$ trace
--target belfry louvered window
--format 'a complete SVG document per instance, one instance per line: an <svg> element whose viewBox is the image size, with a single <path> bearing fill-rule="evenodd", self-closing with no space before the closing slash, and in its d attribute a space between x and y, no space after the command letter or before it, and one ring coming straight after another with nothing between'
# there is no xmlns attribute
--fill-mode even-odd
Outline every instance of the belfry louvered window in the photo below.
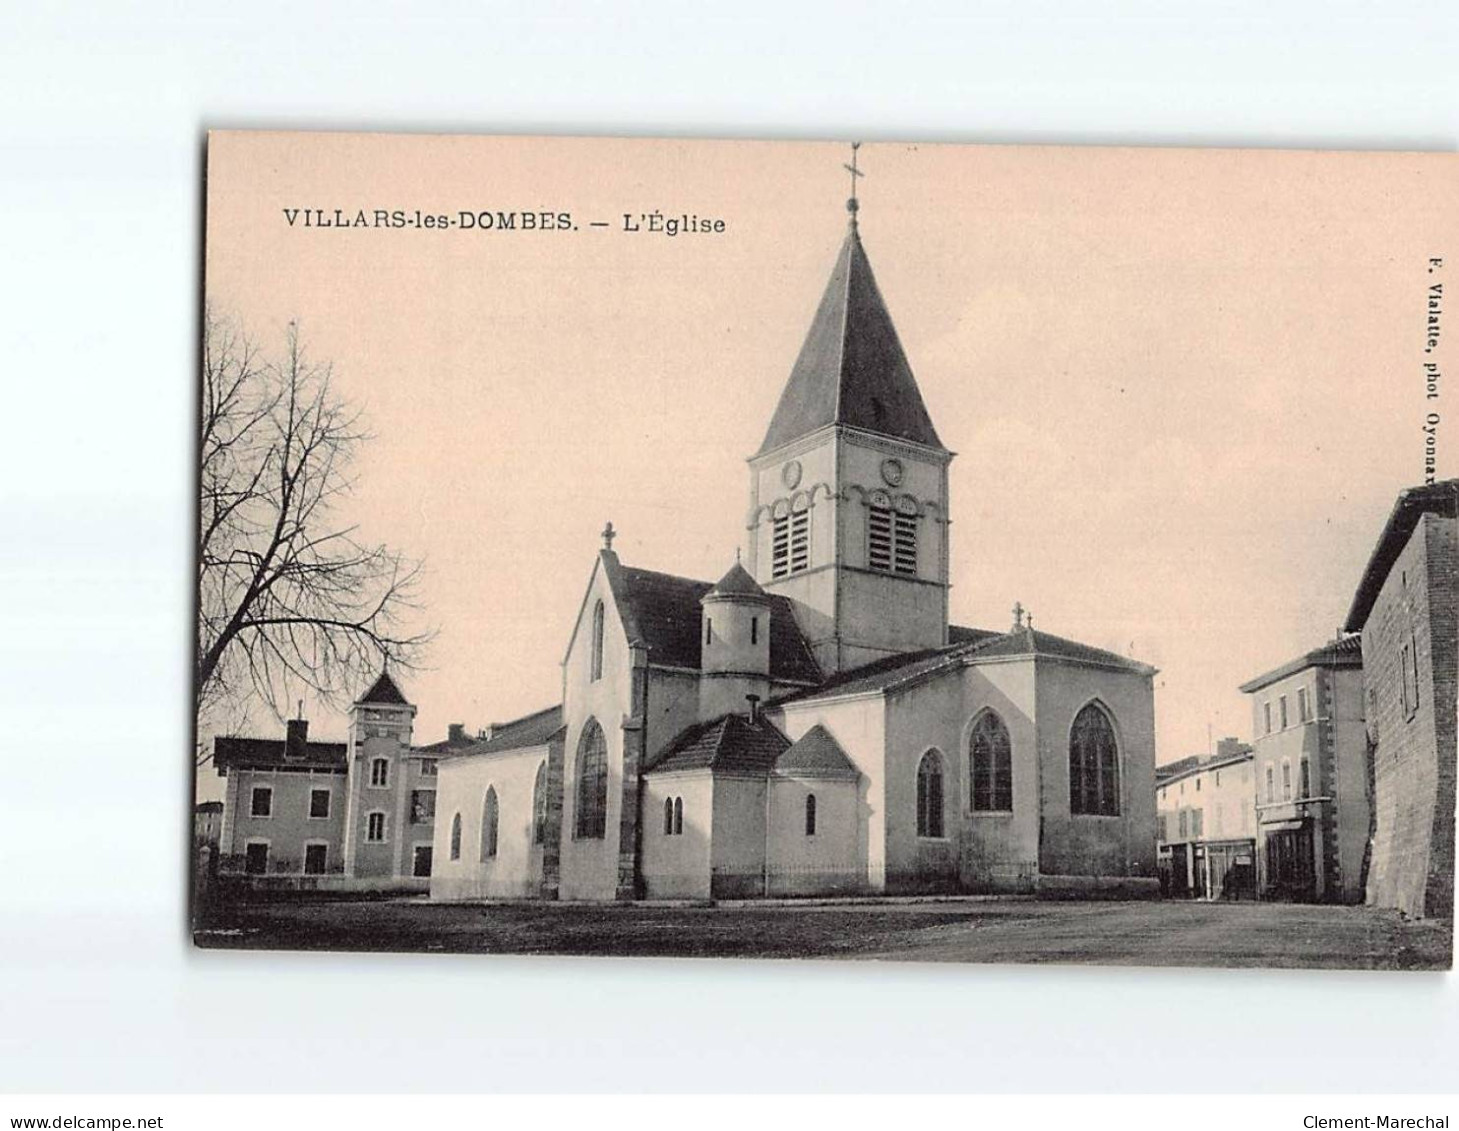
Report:
<svg viewBox="0 0 1459 1131"><path fill-rule="evenodd" d="M772 522L772 576L777 579L807 569L809 565L809 511L801 511L775 517Z"/></svg>
<svg viewBox="0 0 1459 1131"><path fill-rule="evenodd" d="M898 513L887 507L870 506L868 518L868 566L874 570L911 576L917 574L917 516Z"/></svg>

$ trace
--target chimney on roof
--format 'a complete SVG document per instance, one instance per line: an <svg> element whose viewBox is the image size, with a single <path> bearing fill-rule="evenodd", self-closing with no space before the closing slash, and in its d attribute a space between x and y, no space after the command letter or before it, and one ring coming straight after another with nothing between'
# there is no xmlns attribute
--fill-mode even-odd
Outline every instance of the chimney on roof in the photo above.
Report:
<svg viewBox="0 0 1459 1131"><path fill-rule="evenodd" d="M464 744L468 741L465 732L465 727L463 723L452 723L448 725L448 745L453 746Z"/></svg>
<svg viewBox="0 0 1459 1131"><path fill-rule="evenodd" d="M758 706L761 696L754 694L747 694L745 698L749 704L748 719L751 725L757 725L759 720L759 711Z"/></svg>
<svg viewBox="0 0 1459 1131"><path fill-rule="evenodd" d="M293 760L301 760L305 758L307 747L308 721L302 718L287 720L285 758Z"/></svg>

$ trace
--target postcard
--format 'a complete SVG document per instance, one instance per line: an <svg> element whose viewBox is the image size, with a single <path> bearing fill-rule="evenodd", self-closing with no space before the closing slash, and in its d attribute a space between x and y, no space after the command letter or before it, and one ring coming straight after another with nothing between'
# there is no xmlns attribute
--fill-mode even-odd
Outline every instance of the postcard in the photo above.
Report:
<svg viewBox="0 0 1459 1131"><path fill-rule="evenodd" d="M208 137L199 388L193 936L200 947L987 962L1433 969L1452 965L1459 522L1448 300L1459 271L1459 156L1440 154L218 131Z"/></svg>

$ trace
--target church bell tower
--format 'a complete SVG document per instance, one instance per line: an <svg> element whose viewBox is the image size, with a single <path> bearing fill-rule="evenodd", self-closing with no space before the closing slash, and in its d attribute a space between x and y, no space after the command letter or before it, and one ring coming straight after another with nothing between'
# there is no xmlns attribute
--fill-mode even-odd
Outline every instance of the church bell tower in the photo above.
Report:
<svg viewBox="0 0 1459 1131"><path fill-rule="evenodd" d="M873 273L859 234L854 148L848 228L829 281L759 450L750 460L749 570L767 593L790 597L805 635L826 675L896 654L946 645L948 615L948 466L953 455L938 438Z"/></svg>

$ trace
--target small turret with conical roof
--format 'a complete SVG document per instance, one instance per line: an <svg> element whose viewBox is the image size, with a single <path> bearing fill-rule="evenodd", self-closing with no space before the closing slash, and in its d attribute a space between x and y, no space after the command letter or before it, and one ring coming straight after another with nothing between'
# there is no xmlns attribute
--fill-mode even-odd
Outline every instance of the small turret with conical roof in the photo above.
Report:
<svg viewBox="0 0 1459 1131"><path fill-rule="evenodd" d="M701 683L701 717L713 717L722 713L747 710L746 696L752 694L764 698L768 693L768 676L770 664L770 622L772 599L736 558L735 564L701 599L701 670L705 678Z"/></svg>

